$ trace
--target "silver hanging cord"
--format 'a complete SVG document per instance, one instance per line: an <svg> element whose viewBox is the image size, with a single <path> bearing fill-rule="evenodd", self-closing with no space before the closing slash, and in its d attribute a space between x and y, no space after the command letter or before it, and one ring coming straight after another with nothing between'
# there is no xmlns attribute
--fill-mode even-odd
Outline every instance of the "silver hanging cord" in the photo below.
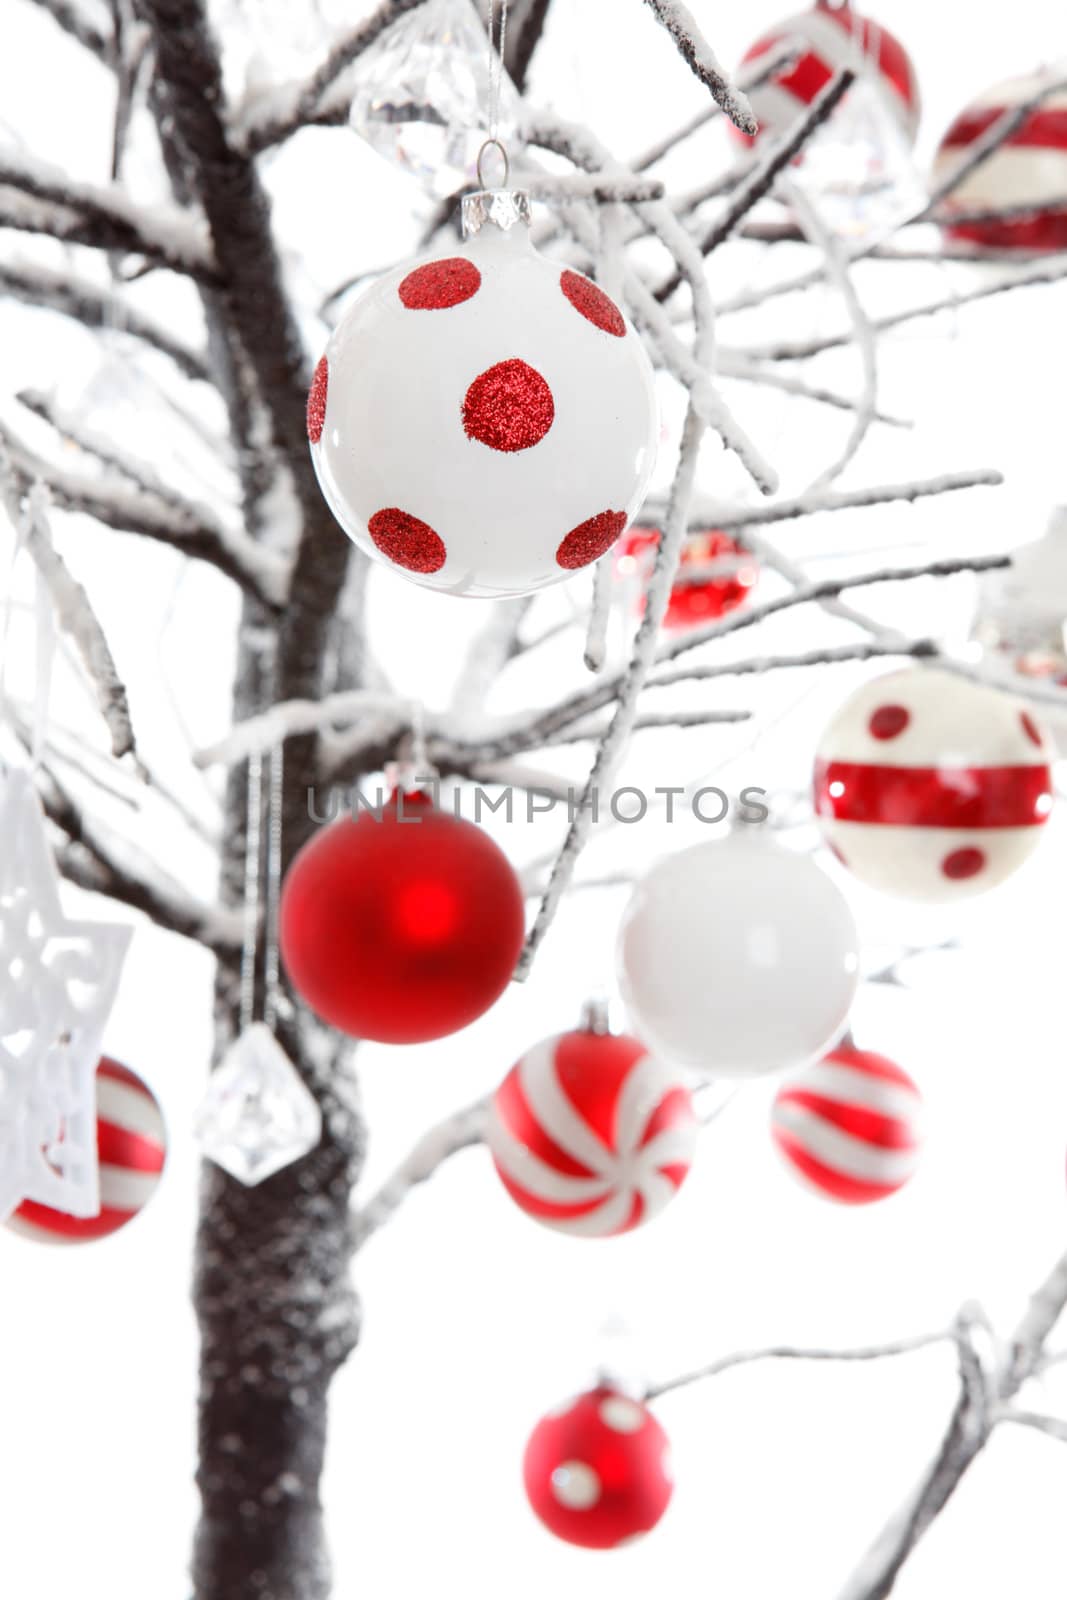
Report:
<svg viewBox="0 0 1067 1600"><path fill-rule="evenodd" d="M242 1034L254 1021L257 941L259 914L259 885L261 850L262 774L262 754L257 751L249 756L247 781L243 935L240 984L240 1026Z"/></svg>
<svg viewBox="0 0 1067 1600"><path fill-rule="evenodd" d="M264 971L265 977L264 1022L273 1033L277 1017L279 990L279 956L278 923L280 891L282 871L282 808L284 765L284 746L280 741L270 753L268 812L267 867Z"/></svg>
<svg viewBox="0 0 1067 1600"><path fill-rule="evenodd" d="M487 26L489 49L489 71L490 101L488 111L488 137L480 149L477 160L477 176L481 189L506 188L509 174L509 163L506 150L498 135L501 92L507 36L509 0L501 0L499 34L496 27L496 0L487 0ZM483 162L486 152L495 147L503 161L504 172L500 184L490 184L483 174Z"/></svg>

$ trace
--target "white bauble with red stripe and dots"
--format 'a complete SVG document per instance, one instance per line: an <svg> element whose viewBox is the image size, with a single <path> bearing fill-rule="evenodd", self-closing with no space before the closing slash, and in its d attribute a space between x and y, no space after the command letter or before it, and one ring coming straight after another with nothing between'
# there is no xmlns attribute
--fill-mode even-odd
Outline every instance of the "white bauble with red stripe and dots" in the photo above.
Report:
<svg viewBox="0 0 1067 1600"><path fill-rule="evenodd" d="M850 1046L839 1046L823 1059L790 1078L777 1093L772 1112L772 1132L776 1145L795 1175L823 1197L844 1204L863 1204L886 1198L901 1189L918 1168L922 1144L922 1104L918 1089L905 1071L884 1056Z"/></svg>
<svg viewBox="0 0 1067 1600"><path fill-rule="evenodd" d="M589 1549L607 1549L629 1544L646 1534L662 1519L674 1489L669 1444L665 1431L646 1405L606 1385L581 1395L541 1419L529 1438L523 1461L524 1484L530 1505L545 1527L563 1541Z"/></svg>
<svg viewBox="0 0 1067 1600"><path fill-rule="evenodd" d="M636 886L619 930L618 967L623 999L634 1029L663 1060L715 1077L748 1077L799 1065L822 1054L843 1032L854 997L859 971L858 933L846 900L829 876L809 857L765 841L756 825L741 825L727 837L698 844L658 862Z"/></svg>
<svg viewBox="0 0 1067 1600"><path fill-rule="evenodd" d="M898 40L879 22L862 15L849 4L834 5L821 0L812 8L786 19L756 41L743 58L745 63L757 63L760 57L795 40L799 53L789 66L748 92L762 135L777 135L787 130L840 71L846 68L863 72L865 81L875 86L908 145L915 143L921 106L917 80L910 57Z"/></svg>
<svg viewBox="0 0 1067 1600"><path fill-rule="evenodd" d="M677 1192L694 1158L699 1129L688 1087L635 1039L583 1028L544 1040L524 1055L500 1085L491 1104L487 1140L498 1174L515 1203L531 1217L552 1228L580 1237L602 1237L630 1231L655 1216Z"/></svg>
<svg viewBox="0 0 1067 1600"><path fill-rule="evenodd" d="M876 889L923 902L961 899L998 885L1020 867L1037 845L1052 807L1051 744L1032 712L1012 696L941 669L914 667L881 676L865 684L847 701L827 729L818 746L814 782L815 807L825 835L835 854L856 876Z"/></svg>
<svg viewBox="0 0 1067 1600"><path fill-rule="evenodd" d="M493 597L527 593L564 579L598 559L624 531L643 498L656 456L657 418L651 366L638 336L612 300L589 279L539 254L531 245L525 197L496 193L466 197L464 219L478 228L459 248L385 273L347 312L330 339L309 395L308 426L313 462L324 494L341 526L362 549L422 585L452 595Z"/></svg>
<svg viewBox="0 0 1067 1600"><path fill-rule="evenodd" d="M954 212L961 220L947 223L948 235L990 250L1067 250L1067 91L1061 90L1042 99L995 152L969 173L945 200L942 209L951 218ZM1048 71L1000 83L970 104L951 125L940 143L933 171L934 186L946 180L976 142L1006 114L1034 98L1050 80ZM1016 215L983 218L983 212L1016 211Z"/></svg>
<svg viewBox="0 0 1067 1600"><path fill-rule="evenodd" d="M101 1208L97 1216L78 1218L32 1201L24 1201L7 1220L6 1227L30 1239L51 1244L74 1244L93 1241L116 1232L134 1218L150 1200L159 1183L166 1160L166 1133L160 1108L153 1094L136 1074L107 1057L101 1057L96 1074L96 1106Z"/></svg>

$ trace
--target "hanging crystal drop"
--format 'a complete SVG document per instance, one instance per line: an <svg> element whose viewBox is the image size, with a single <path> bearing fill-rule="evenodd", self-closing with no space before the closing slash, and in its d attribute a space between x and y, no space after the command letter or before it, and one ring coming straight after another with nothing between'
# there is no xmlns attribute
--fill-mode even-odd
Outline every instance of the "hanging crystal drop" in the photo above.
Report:
<svg viewBox="0 0 1067 1600"><path fill-rule="evenodd" d="M213 1073L194 1119L194 1134L204 1154L241 1183L251 1187L308 1154L321 1138L321 1115L318 1105L269 1028L263 1023L255 1023L244 1029Z"/></svg>
<svg viewBox="0 0 1067 1600"><path fill-rule="evenodd" d="M828 224L840 235L861 239L890 227L921 207L927 197L901 117L887 101L885 89L865 69L860 74L830 118L812 137L794 171L795 180L804 186Z"/></svg>
<svg viewBox="0 0 1067 1600"><path fill-rule="evenodd" d="M351 80L353 92L349 123L379 154L416 176L431 193L440 199L475 181L478 152L485 138L484 122L492 91L487 33L471 0L431 0L400 19L361 55ZM520 95L506 72L500 72L498 135L506 141L514 138Z"/></svg>

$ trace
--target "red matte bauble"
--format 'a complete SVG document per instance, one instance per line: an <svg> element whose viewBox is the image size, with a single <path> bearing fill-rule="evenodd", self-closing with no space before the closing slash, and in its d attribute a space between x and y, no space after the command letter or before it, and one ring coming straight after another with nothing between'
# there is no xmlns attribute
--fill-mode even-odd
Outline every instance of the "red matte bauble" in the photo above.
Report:
<svg viewBox="0 0 1067 1600"><path fill-rule="evenodd" d="M673 1488L668 1436L646 1405L604 1385L577 1397L570 1405L547 1415L535 1427L526 1446L523 1467L525 1489L532 1509L549 1531L566 1542L591 1549L607 1549L631 1542L651 1530L665 1513Z"/></svg>
<svg viewBox="0 0 1067 1600"><path fill-rule="evenodd" d="M705 530L689 536L682 549L678 572L669 599L662 626L669 631L688 628L720 618L743 604L757 581L759 570L756 558L728 535L718 530ZM639 573L646 586L651 574L660 537L659 528L641 526L635 528L620 541L617 568L620 576ZM712 575L700 576L701 570L720 563L725 570Z"/></svg>
<svg viewBox="0 0 1067 1600"><path fill-rule="evenodd" d="M297 992L322 1019L352 1036L387 1043L416 1043L446 1036L476 1020L498 999L513 973L524 937L524 903L517 877L503 852L478 826L436 808L424 794L392 798L379 813L367 810L324 827L295 857L282 888L279 928L281 959Z"/></svg>

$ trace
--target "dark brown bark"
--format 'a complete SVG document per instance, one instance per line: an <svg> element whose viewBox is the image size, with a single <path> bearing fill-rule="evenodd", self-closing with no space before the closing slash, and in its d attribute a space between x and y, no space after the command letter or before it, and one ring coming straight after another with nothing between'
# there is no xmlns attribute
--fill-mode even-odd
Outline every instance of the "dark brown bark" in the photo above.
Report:
<svg viewBox="0 0 1067 1600"><path fill-rule="evenodd" d="M194 1291L202 1342L198 1480L203 1506L192 1565L196 1600L324 1600L331 1586L319 1491L326 1437L328 1385L358 1336L358 1307L350 1282L350 1197L364 1154L348 1051L287 998L278 1037L321 1105L324 1131L316 1151L257 1187L248 1190L211 1165L204 1172ZM219 278L204 294L215 374L229 405L250 532L264 533L264 498L282 472L288 476L299 509L300 537L289 600L282 617L246 595L240 629L233 715L239 720L277 699L321 694L331 654L331 625L345 576L349 549L318 493L306 446L304 411L308 365L282 281L267 201L251 158L231 145L221 114L223 99L218 55L199 0L138 0L153 33L157 67L151 96L177 191L194 196L209 221ZM312 830L304 796L316 777L314 741L297 739L286 748L282 858L287 862ZM238 769L228 785L221 877L225 899L241 900L246 823L244 769ZM238 1030L239 959L234 952L220 957L216 988L218 1050L225 1048Z"/></svg>

